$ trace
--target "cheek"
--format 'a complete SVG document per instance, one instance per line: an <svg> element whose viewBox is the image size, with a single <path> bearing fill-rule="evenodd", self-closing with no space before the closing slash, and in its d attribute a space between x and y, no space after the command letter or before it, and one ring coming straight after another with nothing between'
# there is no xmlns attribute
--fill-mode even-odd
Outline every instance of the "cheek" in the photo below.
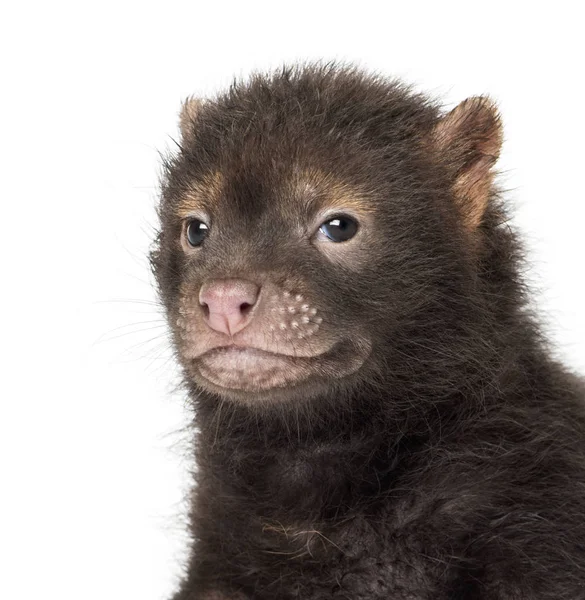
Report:
<svg viewBox="0 0 585 600"><path fill-rule="evenodd" d="M312 336L318 332L323 320L317 308L306 300L304 295L284 291L280 293L273 293L267 303L259 317L267 322L267 330L282 336L285 340L288 337L302 339Z"/></svg>
<svg viewBox="0 0 585 600"><path fill-rule="evenodd" d="M333 244L323 244L324 248L320 248L321 255L332 265L345 271L349 274L358 274L367 267L371 259L371 254L359 249L352 252L345 249L333 248Z"/></svg>

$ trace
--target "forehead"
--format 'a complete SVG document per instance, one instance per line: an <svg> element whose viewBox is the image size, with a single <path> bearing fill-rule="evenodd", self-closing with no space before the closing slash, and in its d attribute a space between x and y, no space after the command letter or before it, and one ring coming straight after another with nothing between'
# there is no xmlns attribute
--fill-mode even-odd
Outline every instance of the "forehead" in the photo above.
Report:
<svg viewBox="0 0 585 600"><path fill-rule="evenodd" d="M250 169L231 172L227 169L211 169L201 175L192 177L184 190L180 192L175 204L175 212L181 218L187 218L198 213L214 213L227 206L240 207L244 212L252 206L259 210L281 209L287 212L291 209L305 211L310 213L326 210L345 210L360 214L372 212L374 208L371 193L362 186L320 169L295 167L288 169Z"/></svg>

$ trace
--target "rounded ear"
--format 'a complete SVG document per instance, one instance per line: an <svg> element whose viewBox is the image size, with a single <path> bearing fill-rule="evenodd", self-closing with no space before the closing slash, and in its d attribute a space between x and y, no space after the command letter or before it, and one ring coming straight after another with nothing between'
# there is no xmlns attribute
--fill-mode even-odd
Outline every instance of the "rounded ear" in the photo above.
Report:
<svg viewBox="0 0 585 600"><path fill-rule="evenodd" d="M466 227L472 231L480 224L488 204L493 178L492 168L499 156L503 139L502 123L495 104L489 98L480 96L465 100L449 113L440 119L432 131L432 144L440 159L448 168L452 176L452 190Z"/></svg>
<svg viewBox="0 0 585 600"><path fill-rule="evenodd" d="M199 110L203 103L203 100L193 97L188 97L183 103L179 118L179 123L182 140L188 142L193 139L196 125L196 120Z"/></svg>

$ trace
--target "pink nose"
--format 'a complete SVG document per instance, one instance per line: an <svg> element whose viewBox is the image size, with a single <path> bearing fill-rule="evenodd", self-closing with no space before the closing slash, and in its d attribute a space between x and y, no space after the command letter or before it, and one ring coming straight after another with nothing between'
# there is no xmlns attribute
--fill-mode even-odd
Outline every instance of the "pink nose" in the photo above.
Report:
<svg viewBox="0 0 585 600"><path fill-rule="evenodd" d="M252 282L240 279L227 279L223 280L213 280L206 283L200 288L199 301L203 308L205 317L209 326L216 331L232 336L246 327L251 319L251 310L257 301L259 293L259 286Z"/></svg>

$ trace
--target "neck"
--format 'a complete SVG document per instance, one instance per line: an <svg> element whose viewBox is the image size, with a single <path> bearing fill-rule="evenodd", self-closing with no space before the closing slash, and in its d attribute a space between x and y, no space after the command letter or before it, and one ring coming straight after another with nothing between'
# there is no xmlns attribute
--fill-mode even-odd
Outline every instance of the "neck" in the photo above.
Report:
<svg viewBox="0 0 585 600"><path fill-rule="evenodd" d="M424 445L433 433L429 416L411 411L400 415L384 409L388 402L383 395L366 394L363 390L344 411L333 411L327 399L314 398L311 402L311 411L293 409L269 413L252 413L249 407L226 403L218 404L216 400L203 394L198 398L197 425L199 430L197 462L201 469L213 477L207 479L213 487L214 498L222 497L224 510L230 501L248 502L250 512L278 519L285 515L288 520L304 521L339 516L366 498L373 497L382 489L391 487L399 471L406 468L407 462L402 455Z"/></svg>

